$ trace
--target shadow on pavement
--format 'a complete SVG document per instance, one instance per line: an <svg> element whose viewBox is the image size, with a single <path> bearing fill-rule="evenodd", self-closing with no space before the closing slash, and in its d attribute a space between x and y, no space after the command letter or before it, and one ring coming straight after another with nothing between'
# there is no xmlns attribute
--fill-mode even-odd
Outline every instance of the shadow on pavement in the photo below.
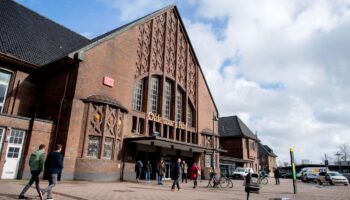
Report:
<svg viewBox="0 0 350 200"><path fill-rule="evenodd" d="M8 194L0 193L0 197L1 196L13 199L17 199L18 195L10 194Z"/></svg>
<svg viewBox="0 0 350 200"><path fill-rule="evenodd" d="M84 198L78 197L71 195L58 192L52 192L55 194L66 197L77 200L88 200L90 199L86 199Z"/></svg>

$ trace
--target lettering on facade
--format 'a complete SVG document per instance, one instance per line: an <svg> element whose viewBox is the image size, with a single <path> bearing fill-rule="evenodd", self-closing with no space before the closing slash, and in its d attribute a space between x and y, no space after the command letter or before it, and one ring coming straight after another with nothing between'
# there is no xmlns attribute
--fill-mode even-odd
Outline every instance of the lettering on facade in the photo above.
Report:
<svg viewBox="0 0 350 200"><path fill-rule="evenodd" d="M164 118L163 118L158 115L154 113L150 112L148 116L148 118L150 121L154 121L160 123L177 128L185 130L186 128L186 124L180 121L178 122Z"/></svg>

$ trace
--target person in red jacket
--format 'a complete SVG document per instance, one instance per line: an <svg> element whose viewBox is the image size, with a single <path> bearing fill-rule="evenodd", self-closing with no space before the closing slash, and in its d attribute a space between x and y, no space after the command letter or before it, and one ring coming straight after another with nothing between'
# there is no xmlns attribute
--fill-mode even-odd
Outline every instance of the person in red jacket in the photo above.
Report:
<svg viewBox="0 0 350 200"><path fill-rule="evenodd" d="M194 163L190 169L190 174L189 172L191 180L193 180L194 185L193 188L196 188L197 186L197 179L200 174L200 170L199 165L198 167L196 163Z"/></svg>

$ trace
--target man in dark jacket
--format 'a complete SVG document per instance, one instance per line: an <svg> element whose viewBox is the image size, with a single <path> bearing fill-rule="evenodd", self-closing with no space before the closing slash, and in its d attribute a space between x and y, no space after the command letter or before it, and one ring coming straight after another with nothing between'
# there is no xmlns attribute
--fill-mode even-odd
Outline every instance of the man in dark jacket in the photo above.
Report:
<svg viewBox="0 0 350 200"><path fill-rule="evenodd" d="M45 157L45 145L43 144L42 143L39 147L39 149L32 153L30 157L29 164L31 172L31 176L32 175L29 182L28 183L23 189L18 198L19 199L28 199L28 197L24 196L24 195L34 182L38 193L41 200L43 199L42 193L40 189L39 182L39 176L43 168Z"/></svg>
<svg viewBox="0 0 350 200"><path fill-rule="evenodd" d="M138 183L140 180L142 170L143 166L143 164L141 160L138 160L135 165L136 179Z"/></svg>
<svg viewBox="0 0 350 200"><path fill-rule="evenodd" d="M42 192L44 195L47 191L47 200L53 200L52 196L52 192L53 186L54 188L57 183L57 181L59 174L61 174L63 167L63 157L61 153L60 153L62 149L62 145L58 144L55 147L55 151L49 153L45 162L45 174L47 174L49 182L49 183L48 187L42 190Z"/></svg>
<svg viewBox="0 0 350 200"><path fill-rule="evenodd" d="M276 183L276 185L279 185L280 184L280 180L279 179L280 173L278 168L274 168L274 175Z"/></svg>
<svg viewBox="0 0 350 200"><path fill-rule="evenodd" d="M171 190L172 191L174 192L175 190L175 184L177 187L179 191L180 189L179 183L179 179L181 172L181 168L180 166L181 160L182 159L178 158L177 163L174 165L172 177L173 178L173 182Z"/></svg>

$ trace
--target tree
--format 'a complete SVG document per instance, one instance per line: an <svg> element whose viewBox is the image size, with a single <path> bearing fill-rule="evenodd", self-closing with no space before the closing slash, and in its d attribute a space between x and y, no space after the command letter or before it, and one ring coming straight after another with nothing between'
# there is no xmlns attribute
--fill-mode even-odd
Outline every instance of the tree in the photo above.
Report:
<svg viewBox="0 0 350 200"><path fill-rule="evenodd" d="M350 146L347 144L343 144L338 146L339 150L339 152L341 155L340 159L343 161L345 161L345 162L349 160L350 158Z"/></svg>

